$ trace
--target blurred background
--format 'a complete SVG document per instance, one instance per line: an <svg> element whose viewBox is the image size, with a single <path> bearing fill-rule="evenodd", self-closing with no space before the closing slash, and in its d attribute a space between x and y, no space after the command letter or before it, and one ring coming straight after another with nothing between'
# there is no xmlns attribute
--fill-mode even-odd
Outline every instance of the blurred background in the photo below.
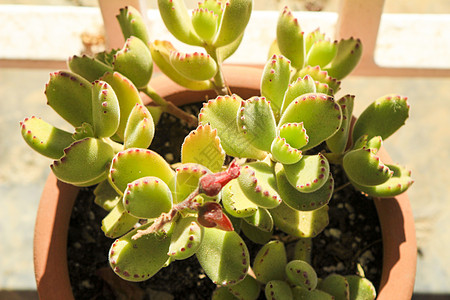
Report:
<svg viewBox="0 0 450 300"><path fill-rule="evenodd" d="M30 0L14 1L0 0L0 232L0 299L37 299L33 270L33 256L32 252L33 230L40 194L49 171L50 161L33 152L20 137L19 122L30 115L44 116L47 122L64 128L65 124L47 105L43 90L51 71L55 71L62 61L75 54L95 52L105 47L103 24L97 1L91 0ZM412 170L415 183L408 192L415 217L419 252L414 299L450 299L450 173L448 169L450 162L450 98L449 94L450 80L449 76L431 77L377 77L351 76L343 82L341 93L356 94L355 111L356 116L373 100L388 93L396 93L408 96L411 107L410 116L405 127L387 140L384 144L394 161L405 164ZM401 67L450 69L450 0L386 0L375 53L377 64ZM313 30L320 24L322 30L332 37L340 0L254 0L254 12L244 38L256 45L251 49L241 49L230 59L230 63L264 64L270 43L275 38L275 24L280 10L286 5L296 12L322 12L303 15L300 22L305 32ZM166 39L167 32L162 30L155 0L147 0L152 39ZM26 60L45 60L47 64L31 67L27 65ZM185 1L191 9L198 0ZM11 61L19 61L15 66Z"/></svg>

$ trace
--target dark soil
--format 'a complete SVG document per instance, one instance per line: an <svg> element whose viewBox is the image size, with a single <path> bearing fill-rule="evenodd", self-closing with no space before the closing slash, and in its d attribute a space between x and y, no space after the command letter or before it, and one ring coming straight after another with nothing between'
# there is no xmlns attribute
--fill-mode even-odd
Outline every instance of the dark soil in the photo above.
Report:
<svg viewBox="0 0 450 300"><path fill-rule="evenodd" d="M72 212L68 240L68 255L69 273L75 299L210 299L215 286L203 272L195 256L183 261L177 261L163 269L150 279L141 283L133 283L122 280L112 272L106 256L113 240L105 237L100 228L102 219L108 214L93 202L92 188L84 188L80 192ZM373 201L354 190L351 185L346 186L347 179L340 168L332 168L336 187L344 186L341 190L335 193L329 204L330 225L313 240L312 263L320 278L332 273L345 274L358 274L362 270L375 287L379 286L381 274L382 256L382 245L380 228L376 211ZM180 160L180 148L184 138L190 131L184 124L171 116L163 115L158 127L151 148L165 156L166 160L175 162ZM252 257L254 257L260 246L245 239ZM191 111L195 114L199 107L184 108ZM263 291L260 298L264 300Z"/></svg>

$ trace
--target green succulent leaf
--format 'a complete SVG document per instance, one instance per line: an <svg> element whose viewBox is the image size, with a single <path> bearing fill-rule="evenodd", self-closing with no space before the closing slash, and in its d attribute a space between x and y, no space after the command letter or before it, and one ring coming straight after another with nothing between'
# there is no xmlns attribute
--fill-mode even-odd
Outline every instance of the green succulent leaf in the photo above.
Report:
<svg viewBox="0 0 450 300"><path fill-rule="evenodd" d="M212 82L208 80L201 81L197 81L189 79L178 72L172 65L170 61L170 53L176 50L170 42L166 41L155 40L154 42L150 44L150 49L153 60L157 65L162 72L172 80L178 84L189 89L194 90L207 90L212 88Z"/></svg>
<svg viewBox="0 0 450 300"><path fill-rule="evenodd" d="M305 38L305 43L306 53L310 53L309 52L311 48L317 41L321 41L326 39L326 37L324 33L320 32L320 30L318 27L317 29L313 31L308 33Z"/></svg>
<svg viewBox="0 0 450 300"><path fill-rule="evenodd" d="M128 7L121 8L119 13L116 17L118 21L122 31L124 38L127 39L133 36L137 37L141 40L147 45L149 41L148 31L145 23L139 11L131 6L126 6Z"/></svg>
<svg viewBox="0 0 450 300"><path fill-rule="evenodd" d="M305 55L304 40L304 34L302 31L297 19L293 15L290 9L286 6L283 10L278 19L277 26L277 34L276 32L278 46L280 51L282 55L288 58L291 62L293 67L297 69L301 69L304 64Z"/></svg>
<svg viewBox="0 0 450 300"><path fill-rule="evenodd" d="M196 32L200 38L208 43L211 43L217 31L218 23L219 16L213 12L215 11L202 8L197 8L192 11L192 24Z"/></svg>
<svg viewBox="0 0 450 300"><path fill-rule="evenodd" d="M256 227L244 221L241 222L241 226L240 228L244 235L254 243L258 244L263 245L270 241L272 239L273 231L266 231L262 230L258 227Z"/></svg>
<svg viewBox="0 0 450 300"><path fill-rule="evenodd" d="M238 39L244 31L249 21L251 15L252 9L253 0L229 0L225 2L220 24L217 34L213 42L213 46L217 48L228 45Z"/></svg>
<svg viewBox="0 0 450 300"><path fill-rule="evenodd" d="M294 300L301 300L305 299L310 300L335 300L335 298L331 295L323 291L319 290L313 290L311 291L305 288L298 286L297 286L292 289L293 297Z"/></svg>
<svg viewBox="0 0 450 300"><path fill-rule="evenodd" d="M363 48L360 40L352 37L348 39L343 39L338 42L336 54L332 61L330 66L325 69L329 75L339 80L345 77L350 74L357 65L361 57Z"/></svg>
<svg viewBox="0 0 450 300"><path fill-rule="evenodd" d="M253 146L264 151L270 151L272 141L276 135L276 125L274 116L269 102L264 97L253 97L243 102L242 102L238 118L238 124L247 136Z"/></svg>
<svg viewBox="0 0 450 300"><path fill-rule="evenodd" d="M267 283L273 280L284 280L285 276L285 268L287 261L285 246L282 241L275 240L269 242L262 247L258 252L255 257L253 268L257 280L263 283Z"/></svg>
<svg viewBox="0 0 450 300"><path fill-rule="evenodd" d="M316 93L316 85L312 77L308 75L303 76L305 77L298 77L296 81L288 85L288 87L284 96L281 112L283 114L286 109L290 103L300 96L310 93Z"/></svg>
<svg viewBox="0 0 450 300"><path fill-rule="evenodd" d="M293 259L297 260L301 260L310 263L311 261L312 242L312 238L301 238L295 243Z"/></svg>
<svg viewBox="0 0 450 300"><path fill-rule="evenodd" d="M309 137L309 142L302 150L311 149L330 137L337 132L341 124L342 118L341 107L336 103L332 97L325 94L313 93L308 94L305 94L297 98L292 102L288 106L280 119L279 126L289 123L298 123L303 122L303 125Z"/></svg>
<svg viewBox="0 0 450 300"><path fill-rule="evenodd" d="M328 206L326 205L318 209L311 211L301 211L295 210L283 203L270 211L274 220L274 224L281 230L286 233L297 237L306 238L315 237L327 227L329 222L328 210Z"/></svg>
<svg viewBox="0 0 450 300"><path fill-rule="evenodd" d="M201 165L192 163L186 163L181 165L176 168L176 172L175 197L174 202L179 203L186 199L198 186L199 180L203 175L212 173L208 169ZM203 196L207 199L213 199L206 196Z"/></svg>
<svg viewBox="0 0 450 300"><path fill-rule="evenodd" d="M305 66L305 67L299 70L293 77L293 78L297 78L301 77L302 78L307 75L311 76L315 82L317 82L324 84L327 84L329 89L332 89L334 95L335 94L340 90L340 87L341 81L338 80L330 75L329 74L326 70L322 70L319 66ZM317 87L317 83L316 84Z"/></svg>
<svg viewBox="0 0 450 300"><path fill-rule="evenodd" d="M381 136L382 139L385 140L402 126L404 125L406 120L409 116L409 105L407 102L407 98L399 95L392 94L381 97L372 103L371 105L366 108L357 120L354 126L353 133L353 141L355 141L364 134L368 134L368 140L375 136Z"/></svg>
<svg viewBox="0 0 450 300"><path fill-rule="evenodd" d="M155 131L155 128L152 116L149 111L145 106L137 103L130 113L125 129L124 136L124 149L133 148L148 148L150 145L153 139Z"/></svg>
<svg viewBox="0 0 450 300"><path fill-rule="evenodd" d="M280 163L285 164L294 164L301 160L302 156L302 151L295 148L291 147L289 143L287 143L286 139L278 136L273 140L271 147L271 153L274 160Z"/></svg>
<svg viewBox="0 0 450 300"><path fill-rule="evenodd" d="M111 72L114 70L106 64L95 58L90 57L86 56L88 55L76 56L69 58L68 65L69 69L73 72L81 76L90 82L97 80L107 72Z"/></svg>
<svg viewBox="0 0 450 300"><path fill-rule="evenodd" d="M244 34L242 32L241 36L236 39L236 40L229 44L221 47L217 49L217 61L219 64L222 63L228 58L232 55L233 55L240 45L242 41Z"/></svg>
<svg viewBox="0 0 450 300"><path fill-rule="evenodd" d="M281 203L281 199L277 191L275 175L272 167L264 162L251 162L242 167L240 175L238 179L239 184L243 192L249 199L260 207L269 208L273 208L277 206Z"/></svg>
<svg viewBox="0 0 450 300"><path fill-rule="evenodd" d="M124 207L128 213L136 217L149 219L158 217L163 213L169 212L172 207L173 200L171 191L165 182L157 177L151 176L147 176L135 180L127 185L127 189L124 192L123 203Z"/></svg>
<svg viewBox="0 0 450 300"><path fill-rule="evenodd" d="M250 141L245 133L238 125L237 119L239 110L243 101L239 96L235 95L227 96L219 96L215 99L207 102L200 111L199 118L200 125L205 125L209 123L211 127L217 129L217 133L220 139L221 144L225 152L230 156L239 157L262 159L266 156L266 153L252 146Z"/></svg>
<svg viewBox="0 0 450 300"><path fill-rule="evenodd" d="M207 125L199 125L195 130L191 131L182 144L181 155L181 163L197 163L204 166L213 172L218 172L222 170L222 167L225 160L225 153L222 148L216 129L212 129L210 125L206 124Z"/></svg>
<svg viewBox="0 0 450 300"><path fill-rule="evenodd" d="M136 234L137 230L142 230L150 226L151 222L138 228L130 232L124 236L116 240L112 245L109 252L109 261L111 267L117 275L126 280L131 281L143 281L148 279L158 272L164 265L169 258L167 254L171 240L169 237L162 238L156 233L148 234L136 240L132 240L132 236Z"/></svg>
<svg viewBox="0 0 450 300"><path fill-rule="evenodd" d="M225 286L235 284L243 280L247 274L250 260L249 253L246 244L239 235L234 231L226 231L214 228L205 228L203 240L196 254L198 260L208 277L216 284L224 285Z"/></svg>
<svg viewBox="0 0 450 300"><path fill-rule="evenodd" d="M319 283L317 288L322 291L326 292L329 294L334 296L336 300L349 300L350 291L349 290L349 285L345 277L341 275L335 274L331 274L321 281Z"/></svg>
<svg viewBox="0 0 450 300"><path fill-rule="evenodd" d="M373 285L368 279L354 275L346 275L345 278L349 284L350 300L371 300L375 299L376 295L376 291Z"/></svg>
<svg viewBox="0 0 450 300"><path fill-rule="evenodd" d="M317 190L313 192L307 193L301 192L295 188L291 185L287 178L284 170L282 170L277 173L277 177L278 191L284 203L293 209L301 211L308 211L315 210L324 206L327 205L330 200L331 199L334 187L334 181L330 172L327 178L326 182Z"/></svg>
<svg viewBox="0 0 450 300"><path fill-rule="evenodd" d="M388 164L386 165L393 173L392 177L388 179L385 183L379 185L371 186L364 186L356 183L352 181L352 183L356 188L365 193L371 196L383 198L388 197L394 197L404 192L413 184L413 180L411 178L411 171L405 168L398 165L392 164Z"/></svg>
<svg viewBox="0 0 450 300"><path fill-rule="evenodd" d="M107 211L111 211L118 203L122 198L111 185L108 180L103 180L105 181L100 182L94 190L94 197L95 195L94 201L95 203Z"/></svg>
<svg viewBox="0 0 450 300"><path fill-rule="evenodd" d="M299 149L305 146L309 142L309 138L305 129L302 122L298 123L286 123L279 127L279 135L282 139L283 137L289 145L295 148Z"/></svg>
<svg viewBox="0 0 450 300"><path fill-rule="evenodd" d="M240 186L237 180L231 180L222 190L222 203L227 213L234 217L241 218L249 217L254 214L255 214L259 207L245 195Z"/></svg>
<svg viewBox="0 0 450 300"><path fill-rule="evenodd" d="M360 185L367 186L375 186L384 183L393 176L393 171L390 170L388 166L384 165L380 160L378 156L374 155L371 149L363 148L361 149L353 150L346 153L343 159L343 167L349 179Z"/></svg>
<svg viewBox="0 0 450 300"><path fill-rule="evenodd" d="M261 286L259 282L254 278L251 276L246 276L243 280L236 284L228 286L229 291L237 298L243 300L254 300L258 299L259 293L260 295Z"/></svg>
<svg viewBox="0 0 450 300"><path fill-rule="evenodd" d="M304 261L300 260L293 260L288 262L285 268L286 274L289 281L295 285L302 287L311 291L315 289L317 285L318 280L317 275L313 267L308 263Z"/></svg>
<svg viewBox="0 0 450 300"><path fill-rule="evenodd" d="M251 225L260 229L261 230L268 232L272 232L273 228L273 219L270 213L267 209L260 207L259 207L257 211L253 215L244 218L244 221Z"/></svg>
<svg viewBox="0 0 450 300"><path fill-rule="evenodd" d="M152 176L160 178L163 181L169 186L170 190L173 190L174 182L174 172L166 161L158 154L152 150L137 148L131 148L120 152L115 155L112 162L109 174L109 178L113 186L119 193L123 194L129 183L137 179L148 176Z"/></svg>
<svg viewBox="0 0 450 300"><path fill-rule="evenodd" d="M237 300L238 298L234 296L230 290L229 291L228 287L222 286L218 286L214 291L212 295L212 300Z"/></svg>
<svg viewBox="0 0 450 300"><path fill-rule="evenodd" d="M50 80L46 85L45 92L47 99L47 103L65 120L75 127L79 127L85 122L92 124L92 98L91 91L92 87L91 83L79 75L70 72L62 71L50 73Z"/></svg>
<svg viewBox="0 0 450 300"><path fill-rule="evenodd" d="M160 14L163 20L166 27L171 33L174 37L183 42L190 45L200 46L202 44L200 39L193 28L191 18L185 5L184 0L158 0L158 6Z"/></svg>
<svg viewBox="0 0 450 300"><path fill-rule="evenodd" d="M329 175L329 164L325 156L320 153L316 155L306 155L297 163L283 166L285 176L292 187L299 191L303 193L309 193L314 192L318 190L327 182Z"/></svg>
<svg viewBox="0 0 450 300"><path fill-rule="evenodd" d="M22 136L28 145L37 152L47 157L54 159L60 159L64 154L64 149L68 147L74 140L71 133L59 129L51 125L39 118L33 116L25 119L20 123Z"/></svg>
<svg viewBox="0 0 450 300"><path fill-rule="evenodd" d="M274 299L293 300L293 298L294 300L292 291L289 285L286 281L280 280L272 280L268 282L267 283L265 287L265 293L266 299Z"/></svg>
<svg viewBox="0 0 450 300"><path fill-rule="evenodd" d="M170 62L175 70L188 79L193 80L199 81L211 79L215 75L217 71L217 65L213 58L209 54L205 54L201 52L188 53L184 53L176 51L172 51L169 56Z"/></svg>
<svg viewBox="0 0 450 300"><path fill-rule="evenodd" d="M115 54L113 64L113 69L130 79L137 88L142 88L146 86L150 80L153 70L153 63L151 54L146 44L140 39L134 36L132 36L126 40L123 48Z"/></svg>
<svg viewBox="0 0 450 300"><path fill-rule="evenodd" d="M57 178L64 182L70 183L77 186L88 186L96 184L107 178L107 172L114 154L111 146L103 141L93 138L87 138L82 140L73 142L68 148L64 149L64 155L59 160L55 160L51 166L53 172Z"/></svg>
<svg viewBox="0 0 450 300"><path fill-rule="evenodd" d="M119 103L120 111L120 116L119 125L116 132L116 136L123 141L124 137L125 128L130 114L137 103L143 105L142 101L139 95L139 92L133 83L128 79L118 72L112 73L107 73L100 79L106 82L111 86L115 93L117 97Z"/></svg>
<svg viewBox="0 0 450 300"><path fill-rule="evenodd" d="M273 55L271 59L267 62L263 71L261 82L261 95L266 98L270 103L273 110L278 113L281 109L284 96L290 80L290 61L286 58L282 56Z"/></svg>
<svg viewBox="0 0 450 300"><path fill-rule="evenodd" d="M307 53L306 65L315 66L317 65L323 68L329 64L333 59L336 55L338 48L337 41L333 42L323 39L325 40L319 40L314 42Z"/></svg>
<svg viewBox="0 0 450 300"><path fill-rule="evenodd" d="M88 123L83 123L80 127L76 127L75 130L76 131L72 134L72 138L75 140L81 140L90 137L95 137L94 130L92 125Z"/></svg>
<svg viewBox="0 0 450 300"><path fill-rule="evenodd" d="M195 217L189 217L185 218L181 218L176 222L174 230L172 234L170 247L168 253L169 256L177 260L181 260L186 259L195 254L199 247L202 241L204 232L204 227L200 225Z"/></svg>
<svg viewBox="0 0 450 300"><path fill-rule="evenodd" d="M120 200L115 207L111 210L105 218L103 218L101 228L104 233L106 237L112 238L116 238L121 236L125 234L133 228L135 224L139 223L139 218L136 217L129 214L124 207Z"/></svg>
<svg viewBox="0 0 450 300"><path fill-rule="evenodd" d="M336 101L341 108L342 114L342 120L341 125L338 131L332 136L325 141L329 149L334 153L343 153L346 148L349 136L353 110L354 99L355 97L351 95L346 95Z"/></svg>
<svg viewBox="0 0 450 300"><path fill-rule="evenodd" d="M93 115L92 120L93 129L95 137L100 138L111 137L118 129L120 117L120 111L118 99L112 87L107 83L103 81L94 81L92 89L92 113Z"/></svg>

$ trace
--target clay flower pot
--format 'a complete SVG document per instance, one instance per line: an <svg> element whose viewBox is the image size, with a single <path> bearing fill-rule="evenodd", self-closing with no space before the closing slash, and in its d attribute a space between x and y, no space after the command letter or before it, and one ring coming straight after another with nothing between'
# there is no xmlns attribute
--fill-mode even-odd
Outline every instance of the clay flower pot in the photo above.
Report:
<svg viewBox="0 0 450 300"><path fill-rule="evenodd" d="M67 264L67 237L71 211L78 192L78 188L58 181L54 175L50 173L41 197L36 222L34 237L34 262L37 287L40 298L48 300L57 299L73 299ZM375 203L380 220L383 240L383 262L381 282L377 299L384 300L398 299L403 300L411 299L414 285L416 266L416 255L417 251L413 216L408 197L405 193L394 198L382 199L375 199ZM260 80L262 72L261 68L230 66L225 66L224 71L226 80L233 92L245 99L259 94ZM188 91L162 76L152 79L152 86L156 88L159 94L175 104L180 105L205 100L205 92ZM387 163L391 160L383 148L380 152L383 161ZM212 92L207 93L209 98L214 98L216 93Z"/></svg>

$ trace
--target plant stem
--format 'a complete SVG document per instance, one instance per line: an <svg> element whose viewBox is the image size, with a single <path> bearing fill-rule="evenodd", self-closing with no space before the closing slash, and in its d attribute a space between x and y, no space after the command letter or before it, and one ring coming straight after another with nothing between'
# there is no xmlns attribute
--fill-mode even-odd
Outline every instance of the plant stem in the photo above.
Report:
<svg viewBox="0 0 450 300"><path fill-rule="evenodd" d="M152 87L148 86L140 90L148 96L166 112L178 118L187 122L189 126L194 127L198 126L198 121L196 117L184 111L175 105L171 102L166 100L158 94L156 92Z"/></svg>
<svg viewBox="0 0 450 300"><path fill-rule="evenodd" d="M231 91L227 85L224 78L222 70L222 63L219 59L216 48L210 47L205 46L205 49L209 55L213 58L216 63L217 67L217 71L215 76L214 77L213 85L215 90L218 95L231 95Z"/></svg>

